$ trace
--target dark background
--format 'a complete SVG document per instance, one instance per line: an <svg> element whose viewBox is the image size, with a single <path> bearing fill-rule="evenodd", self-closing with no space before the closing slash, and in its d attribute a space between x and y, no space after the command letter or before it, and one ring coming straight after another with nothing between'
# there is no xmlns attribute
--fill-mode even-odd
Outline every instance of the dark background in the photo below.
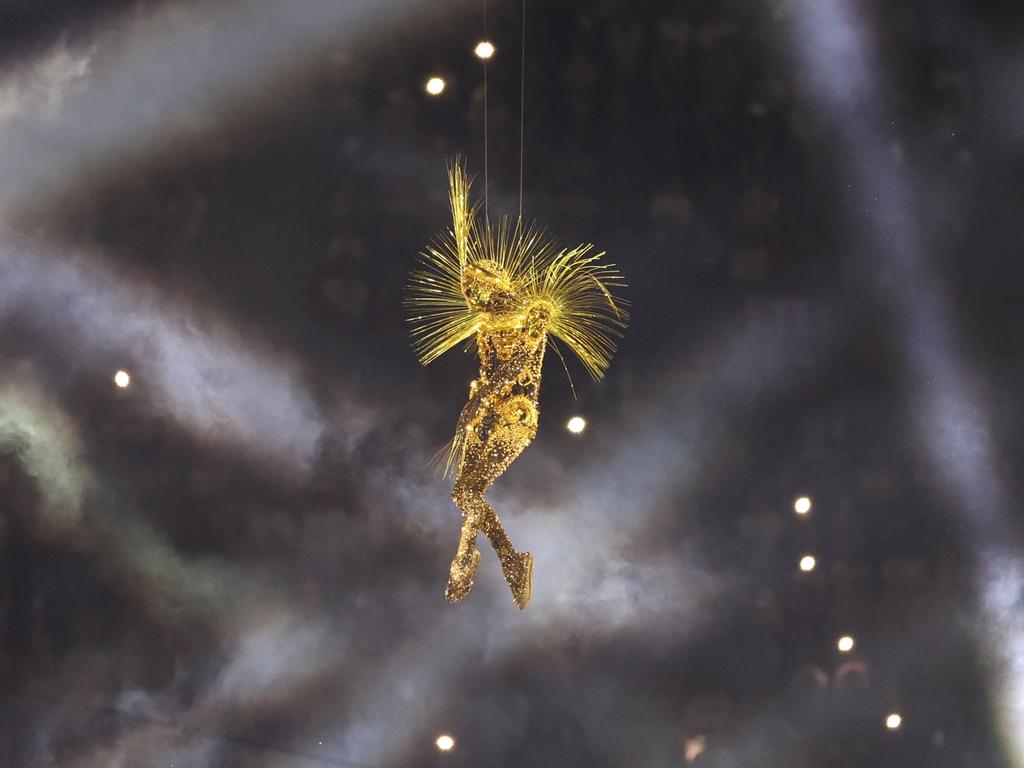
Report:
<svg viewBox="0 0 1024 768"><path fill-rule="evenodd" d="M568 242L594 241L627 275L633 320L605 382L593 383L569 360L577 401L556 358L547 361L539 439L490 493L517 547L538 558L533 603L518 614L488 548L472 595L457 607L441 599L460 519L429 459L451 434L475 360L457 352L422 370L410 350L400 301L413 257L447 221L444 161L462 154L484 188L482 67L471 51L485 33L482 2L23 2L0 2L0 759L2 766L811 766L1024 766L1024 660L1019 553L1021 320L1024 183L1024 17L1018 4L850 0L529 2L525 58L525 212ZM519 206L520 3L488 0L487 34L498 50L488 69L489 206L493 216ZM437 99L422 87L436 73L448 82ZM563 428L574 413L589 420L580 437ZM445 731L457 740L447 755L432 744ZM806 518L793 514L794 498L814 499ZM111 383L119 367L133 375L126 391ZM849 655L835 649L843 633L857 640ZM808 552L818 559L811 574L796 567Z"/></svg>

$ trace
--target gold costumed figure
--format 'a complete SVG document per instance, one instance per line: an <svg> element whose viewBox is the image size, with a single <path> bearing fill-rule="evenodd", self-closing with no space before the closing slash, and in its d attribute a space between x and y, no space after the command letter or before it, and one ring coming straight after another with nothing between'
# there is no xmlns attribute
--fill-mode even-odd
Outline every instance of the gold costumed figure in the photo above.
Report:
<svg viewBox="0 0 1024 768"><path fill-rule="evenodd" d="M570 249L560 248L536 226L503 218L496 224L477 221L477 211L469 202L470 182L461 163L449 168L450 202L453 220L451 229L442 233L421 255L420 266L412 272L406 301L416 352L422 364L427 365L448 350L475 336L480 365L479 376L470 384L468 401L459 416L456 432L447 453L446 473L454 470L453 500L463 515L461 535L444 596L451 602L462 600L471 590L481 554L476 547L477 532L483 532L494 546L517 607L525 608L532 594L533 556L515 549L494 510L483 497L489 487L534 439L538 427L540 381L545 348L557 338L573 351L594 379L602 378L626 325L624 301L615 295L625 284L620 272L588 243Z"/></svg>

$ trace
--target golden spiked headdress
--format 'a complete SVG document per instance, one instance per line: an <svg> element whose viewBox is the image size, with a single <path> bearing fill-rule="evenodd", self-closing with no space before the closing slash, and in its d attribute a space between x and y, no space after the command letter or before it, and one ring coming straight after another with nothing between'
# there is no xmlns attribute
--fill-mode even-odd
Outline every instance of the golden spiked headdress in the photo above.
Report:
<svg viewBox="0 0 1024 768"><path fill-rule="evenodd" d="M601 263L604 252L595 252L593 244L582 244L570 249L562 248L536 225L503 217L495 224L477 222L477 210L469 200L471 182L462 163L454 163L448 171L452 227L439 235L420 255L420 265L411 273L405 302L416 354L423 365L429 364L451 348L476 334L487 321L487 313L470 308L462 289L462 275L467 267L482 261L494 262L508 278L523 306L545 300L552 307L548 333L561 341L578 357L591 376L600 380L627 325L626 302L615 294L626 284L616 265Z"/></svg>

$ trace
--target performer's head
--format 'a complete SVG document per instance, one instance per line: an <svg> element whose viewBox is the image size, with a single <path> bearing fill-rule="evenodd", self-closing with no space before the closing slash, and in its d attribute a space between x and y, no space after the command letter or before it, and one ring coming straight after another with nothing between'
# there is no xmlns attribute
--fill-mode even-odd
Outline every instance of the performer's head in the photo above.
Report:
<svg viewBox="0 0 1024 768"><path fill-rule="evenodd" d="M518 304L512 282L500 265L491 260L478 260L463 270L461 283L462 291L471 308L478 311L493 313L504 313L514 311Z"/></svg>

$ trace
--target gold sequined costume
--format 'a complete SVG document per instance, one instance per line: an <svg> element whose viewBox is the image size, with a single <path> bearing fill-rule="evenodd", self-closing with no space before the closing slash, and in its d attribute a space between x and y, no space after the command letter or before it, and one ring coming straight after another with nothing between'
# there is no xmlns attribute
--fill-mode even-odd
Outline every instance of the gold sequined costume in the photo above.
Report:
<svg viewBox="0 0 1024 768"><path fill-rule="evenodd" d="M472 586L481 555L475 545L478 532L483 532L494 546L517 607L526 608L532 592L533 555L515 550L493 508L486 501L483 494L532 441L537 432L539 391L545 348L557 338L573 351L594 378L601 379L615 349L615 338L625 330L624 302L614 294L625 284L615 265L599 263L602 256L589 243L570 249L559 248L535 226L503 218L494 226L487 220L481 224L469 202L469 184L464 167L457 164L448 169L453 226L421 254L421 266L411 274L407 302L416 350L424 365L475 334L481 373L472 383L447 458L446 470L455 470L453 500L464 516L461 535L444 596L453 603L466 597Z"/></svg>

